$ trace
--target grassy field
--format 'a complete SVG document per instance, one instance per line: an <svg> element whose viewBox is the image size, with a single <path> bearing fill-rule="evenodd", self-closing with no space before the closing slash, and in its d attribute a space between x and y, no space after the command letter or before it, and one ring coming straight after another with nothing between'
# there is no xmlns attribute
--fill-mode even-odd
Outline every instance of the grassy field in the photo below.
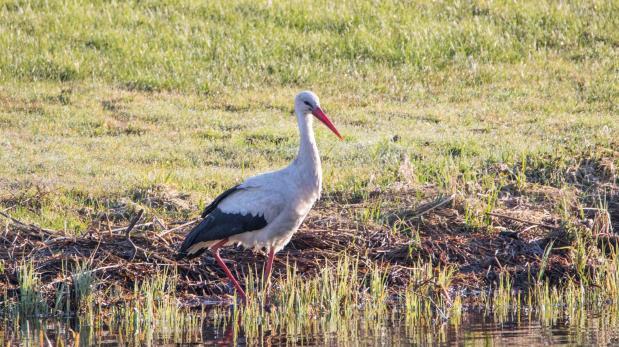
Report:
<svg viewBox="0 0 619 347"><path fill-rule="evenodd" d="M203 204L227 186L251 174L285 165L296 154L296 124L291 116L293 95L302 88L315 90L347 139L341 143L320 128L317 135L325 163L325 192L361 193L391 187L394 183L431 184L458 192L467 181L479 181L491 164L518 165L524 157L534 161L549 156L568 163L576 153L600 146L610 148L616 145L619 90L619 6L613 1L555 3L425 2L354 2L338 4L327 2L242 2L228 3L188 1L173 5L163 2L34 2L6 1L0 5L0 76L0 188L5 201L33 186L52 192L41 203L40 210L26 217L45 226L83 231L89 224L73 211L109 198L140 196L140 192L161 185L192 196L192 202ZM405 156L411 169L404 176L400 167Z"/></svg>
<svg viewBox="0 0 619 347"><path fill-rule="evenodd" d="M300 90L313 89L346 140L341 142L321 126L317 131L324 169L324 196L305 233L322 228L321 217L344 215L351 230L403 231L398 241L423 258L444 263L457 261L457 254L445 261L439 253L427 255L423 243L456 224L464 237L494 242L501 231L526 228L528 224L505 224L487 214L515 212L518 218L551 225L570 236L558 259L568 262L569 276L586 276L578 270L597 261L586 257L593 233L607 233L619 216L617 167L619 163L619 3L615 1L518 1L352 1L348 2L298 1L171 2L165 1L4 1L0 2L0 208L18 220L72 235L83 235L96 229L102 215L111 216L116 224L126 224L137 209L146 208L146 215L174 225L197 217L200 208L227 187L252 174L285 166L296 155L297 132L292 110L293 96ZM455 194L451 217L429 216L431 227L401 218L392 220L438 194ZM600 222L602 214L588 215L592 207L608 214L607 220ZM544 273L545 256L539 255L537 273Z"/></svg>

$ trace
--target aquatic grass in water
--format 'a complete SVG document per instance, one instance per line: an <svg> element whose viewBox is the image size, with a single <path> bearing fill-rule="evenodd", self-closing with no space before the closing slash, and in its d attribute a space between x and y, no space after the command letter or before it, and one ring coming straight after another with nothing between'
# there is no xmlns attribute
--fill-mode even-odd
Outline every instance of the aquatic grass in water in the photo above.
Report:
<svg viewBox="0 0 619 347"><path fill-rule="evenodd" d="M310 331L342 334L346 336L355 336L358 326L348 323L362 320L373 324L366 324L366 330L383 321L388 315L389 307L397 304L390 299L387 282L389 268L370 262L364 266L365 274L359 277L361 259L345 254L332 264L326 263L316 275L308 277L300 275L295 264L287 266L286 275L274 282L271 296L272 304L267 311L264 306L265 300L264 286L257 271L250 271L246 282L247 288L256 288L248 291L248 304L237 307L240 325L249 339L259 339L263 336L265 327L271 326L281 330L289 336L304 335Z"/></svg>
<svg viewBox="0 0 619 347"><path fill-rule="evenodd" d="M405 293L397 297L390 296L388 288L389 267L360 257L344 255L335 263L325 267L313 276L301 276L293 263L286 267L286 275L276 279L273 284L271 308L265 310L266 288L262 280L262 270L254 269L245 277L249 295L248 305L208 309L218 329L229 331L232 342L242 337L249 343L262 341L271 334L288 336L290 342L308 343L307 336L323 335L324 341L350 342L364 335L374 336L385 327L403 323L408 327L433 327L436 320L459 326L465 307L459 294L450 293L454 271L452 267L433 266L431 262L420 261L411 269L408 288ZM95 331L104 327L113 327L127 344L149 344L155 341L154 330L159 331L164 336L162 341L185 341L200 337L198 335L184 336L183 331L195 332L205 317L204 308L201 312L187 310L180 307L174 294L176 273L166 266L159 273L136 284L133 297L124 304L100 311L91 322L87 310L80 310L81 328L74 338L85 344L93 343L97 339ZM499 322L509 321L534 312L542 324L550 326L569 316L570 324L582 324L586 310L593 308L601 308L610 300L615 300L613 294L619 283L617 249L610 249L608 261L589 281L597 287L587 287L575 281L568 282L564 287L553 287L543 276L524 294L513 287L514 280L506 273L500 273L497 285L489 295L483 296L489 302L486 312ZM77 263L72 272L75 283L71 286L75 298L92 298L93 280L86 265ZM32 267L23 263L21 279L25 292L38 279ZM446 338L439 328L431 339ZM23 300L36 301L32 296L25 295ZM419 334L408 328L407 334Z"/></svg>
<svg viewBox="0 0 619 347"><path fill-rule="evenodd" d="M369 284L368 287L368 297L366 300L364 307L364 317L372 321L376 319L387 315L387 307L389 292L388 294L387 279L389 271L389 267L379 268L379 264L373 264L369 270L369 274L367 275Z"/></svg>
<svg viewBox="0 0 619 347"><path fill-rule="evenodd" d="M407 321L412 324L428 323L436 318L447 319L453 314L457 317L460 315L461 301L458 294L453 301L449 296L449 291L454 270L450 267L434 267L431 262L423 262L419 261L414 267L409 280L409 284L404 295L403 309L405 313Z"/></svg>
<svg viewBox="0 0 619 347"><path fill-rule="evenodd" d="M514 290L513 286L514 280L506 273L500 273L498 286L494 288L491 295L481 295L480 297L486 312L494 314L494 318L500 321L505 321L510 316L517 316L523 312L536 313L542 324L549 325L556 324L558 319L566 319L582 321L582 316L588 311L604 310L608 312L619 312L619 248L613 244L605 251L607 255L597 260L602 262L594 272L582 271L575 269L578 277L572 277L564 284L560 286L553 286L543 275L549 254L553 248L553 244L549 243L544 253L541 267L535 281L531 281L531 287L524 292ZM578 248L586 249L591 245L585 243L598 242L595 240L574 241L578 244L573 252L579 253Z"/></svg>
<svg viewBox="0 0 619 347"><path fill-rule="evenodd" d="M84 261L84 262L77 263L71 273L71 277L73 284L73 294L75 301L75 305L77 312L80 312L83 318L85 316L88 322L93 322L95 311L94 313L95 298L94 293L95 277L88 262Z"/></svg>
<svg viewBox="0 0 619 347"><path fill-rule="evenodd" d="M497 287L492 290L492 304L491 309L494 314L494 317L499 319L501 322L505 320L509 313L517 312L520 308L520 294L515 294L512 287L513 283L508 272L501 272L499 275L499 282Z"/></svg>
<svg viewBox="0 0 619 347"><path fill-rule="evenodd" d="M29 261L22 261L22 262L19 268L18 280L19 290L19 297L18 310L20 317L27 318L33 318L47 313L47 306L39 291L40 282L39 277L35 270L33 263Z"/></svg>
<svg viewBox="0 0 619 347"><path fill-rule="evenodd" d="M139 331L145 327L155 324L159 324L165 326L181 327L194 322L186 321L186 317L182 314L185 309L181 308L175 295L176 285L176 271L171 272L167 267L157 273L152 277L145 280L140 283L136 283L134 287L133 297L129 303L121 306L112 308L112 324L119 326L124 330L135 332Z"/></svg>
<svg viewBox="0 0 619 347"><path fill-rule="evenodd" d="M163 269L150 278L136 284L134 292L123 304L106 307L98 305L100 298L95 298L98 293L95 284L96 278L87 262L75 264L69 276L65 276L69 281L63 281L56 285L56 292L50 307L41 295L39 277L31 263L25 261L20 265L19 280L19 299L13 311L10 299L3 301L3 318L16 322L15 315L19 316L21 323L15 323L27 329L22 332L28 334L41 317L60 317L76 319L79 329L72 338L84 345L92 344L95 339L94 332L103 327L111 328L137 345L153 340L152 332L156 329L172 340L182 340L183 331L195 331L200 322L200 316L188 309L181 307L174 294L176 287L176 273Z"/></svg>

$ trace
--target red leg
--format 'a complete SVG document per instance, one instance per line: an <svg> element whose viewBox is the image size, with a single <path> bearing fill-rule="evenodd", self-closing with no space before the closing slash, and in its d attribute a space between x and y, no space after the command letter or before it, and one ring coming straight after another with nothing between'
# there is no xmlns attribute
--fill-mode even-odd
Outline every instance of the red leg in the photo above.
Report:
<svg viewBox="0 0 619 347"><path fill-rule="evenodd" d="M271 300L270 295L270 289L271 287L270 278L274 256L274 249L272 248L269 250L267 262L264 271L264 275L263 279L266 292L265 305L265 310L270 311Z"/></svg>
<svg viewBox="0 0 619 347"><path fill-rule="evenodd" d="M264 272L264 279L263 277L264 283L268 285L268 283L270 280L270 276L274 259L274 250L272 247L269 251L266 266Z"/></svg>
<svg viewBox="0 0 619 347"><path fill-rule="evenodd" d="M221 258L219 254L219 248L225 244L229 239L225 239L210 247L210 248L214 253L215 258L220 267L223 269L227 276L233 284L237 292L243 301L244 303L246 300L246 296L244 291L236 279L225 264Z"/></svg>

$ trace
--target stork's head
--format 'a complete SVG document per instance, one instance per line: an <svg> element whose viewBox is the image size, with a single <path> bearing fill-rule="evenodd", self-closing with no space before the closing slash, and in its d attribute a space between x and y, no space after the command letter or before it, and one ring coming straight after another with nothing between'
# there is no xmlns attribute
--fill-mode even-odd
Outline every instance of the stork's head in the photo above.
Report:
<svg viewBox="0 0 619 347"><path fill-rule="evenodd" d="M339 138L343 140L343 138L330 120L327 116L322 110L320 106L319 100L315 93L308 91L302 91L296 96L295 101L295 112L300 115L307 115L311 114L319 120L329 128Z"/></svg>

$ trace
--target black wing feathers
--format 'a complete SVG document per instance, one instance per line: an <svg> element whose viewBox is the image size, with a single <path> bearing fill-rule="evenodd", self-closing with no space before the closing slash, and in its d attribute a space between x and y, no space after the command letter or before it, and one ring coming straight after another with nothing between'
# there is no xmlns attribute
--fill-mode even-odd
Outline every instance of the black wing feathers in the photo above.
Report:
<svg viewBox="0 0 619 347"><path fill-rule="evenodd" d="M204 218L215 209L220 202L227 197L233 193L239 190L240 190L244 189L239 187L241 185L237 185L233 187L228 189L222 193L217 197L207 206L205 208L201 215L202 218Z"/></svg>
<svg viewBox="0 0 619 347"><path fill-rule="evenodd" d="M186 237L176 257L177 260L184 258L193 258L201 254L206 248L200 250L191 254L186 253L192 246L199 243L204 242L224 239L234 235L250 231L262 229L268 224L264 216L248 214L232 213L225 213L218 208L219 203L235 192L242 189L238 185L225 191L216 198L205 209L202 214L203 219Z"/></svg>
<svg viewBox="0 0 619 347"><path fill-rule="evenodd" d="M188 234L177 255L177 259L181 259L187 257L192 258L201 254L205 248L198 252L191 254L187 254L188 249L192 246L201 242L221 240L237 234L264 228L268 224L263 216L256 216L249 214L244 215L233 213L223 213L220 209L216 208L204 219Z"/></svg>

